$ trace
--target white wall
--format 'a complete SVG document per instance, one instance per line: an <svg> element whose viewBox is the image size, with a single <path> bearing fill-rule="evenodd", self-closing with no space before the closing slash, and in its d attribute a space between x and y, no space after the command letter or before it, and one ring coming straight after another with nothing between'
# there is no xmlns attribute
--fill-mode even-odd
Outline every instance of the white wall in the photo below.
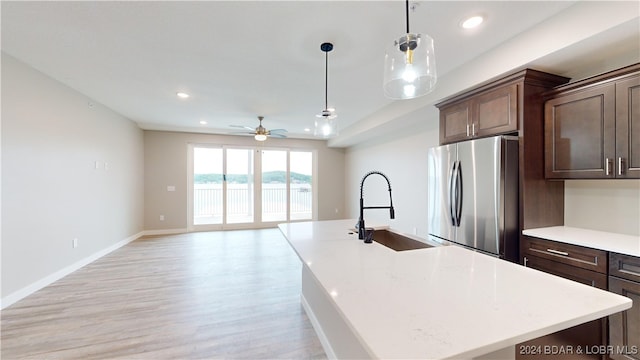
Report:
<svg viewBox="0 0 640 360"><path fill-rule="evenodd" d="M67 268L143 232L143 132L134 123L2 52L2 280L1 291L4 307L9 299L17 300L16 295L56 274L62 275ZM72 248L73 238L78 238L78 248Z"/></svg>
<svg viewBox="0 0 640 360"><path fill-rule="evenodd" d="M640 236L640 180L566 180L565 185L565 225L575 227Z"/></svg>
<svg viewBox="0 0 640 360"><path fill-rule="evenodd" d="M317 150L318 220L340 219L344 217L344 150L337 148L327 148L326 141L312 140L284 139L270 138L262 144L250 137L155 131L144 131L145 161L145 230L160 232L164 230L171 232L185 230L188 226L187 208L188 204L188 183L187 179L188 163L188 144L210 144L267 148L272 147ZM174 192L167 192L168 185L176 186ZM159 215L164 215L165 221L159 221Z"/></svg>
<svg viewBox="0 0 640 360"><path fill-rule="evenodd" d="M388 224L400 231L426 238L428 233L427 224L427 149L438 145L439 137L438 128L439 124L438 113L436 107L426 107L403 116L412 118L402 121L413 125L399 129L387 128L387 134L376 139L348 149L346 153L345 170L347 209L350 218L358 219L359 210L360 186L362 177L370 171L377 170L386 174L391 183L396 219L391 221L387 210L365 210L364 217L367 224L377 223ZM388 205L389 200L386 182L381 176L373 175L367 178L364 188L364 198L365 206Z"/></svg>

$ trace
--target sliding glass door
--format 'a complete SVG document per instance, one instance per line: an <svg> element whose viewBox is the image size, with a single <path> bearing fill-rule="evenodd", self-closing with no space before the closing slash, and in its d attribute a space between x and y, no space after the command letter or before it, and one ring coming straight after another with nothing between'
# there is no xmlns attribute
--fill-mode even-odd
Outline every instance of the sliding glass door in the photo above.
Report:
<svg viewBox="0 0 640 360"><path fill-rule="evenodd" d="M313 153L310 151L290 151L290 174L289 178L290 188L290 220L311 220L313 216L313 196L314 192L313 183Z"/></svg>
<svg viewBox="0 0 640 360"><path fill-rule="evenodd" d="M253 149L226 149L226 183L226 224L254 223L254 172Z"/></svg>
<svg viewBox="0 0 640 360"><path fill-rule="evenodd" d="M261 173L262 177L262 200L261 204L262 212L262 222L287 221L287 202L288 204L287 190L289 185L286 177L288 164L287 161L287 151L283 150L263 150L262 153L261 163L262 169Z"/></svg>
<svg viewBox="0 0 640 360"><path fill-rule="evenodd" d="M224 184L223 153L223 148L197 147L192 148L193 158L192 197L192 209L193 225L219 225L223 224L223 188Z"/></svg>
<svg viewBox="0 0 640 360"><path fill-rule="evenodd" d="M314 153L309 151L282 149L257 149L207 145L189 145L189 179L190 183L189 200L189 230L194 231L272 226L268 224L290 221L313 219L315 194L313 176Z"/></svg>

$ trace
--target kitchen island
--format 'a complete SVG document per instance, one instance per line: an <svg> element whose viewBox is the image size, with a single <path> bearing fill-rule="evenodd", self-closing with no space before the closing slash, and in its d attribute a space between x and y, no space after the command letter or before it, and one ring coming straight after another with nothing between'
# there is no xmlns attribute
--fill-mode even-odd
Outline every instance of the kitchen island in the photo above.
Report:
<svg viewBox="0 0 640 360"><path fill-rule="evenodd" d="M585 351L589 349L516 349L516 344L628 309L631 305L631 299L455 246L443 246L398 252L377 243L364 244L352 230L356 220L327 221L281 224L280 229L302 262L302 302L329 358L439 359L444 358L514 358L517 352Z"/></svg>

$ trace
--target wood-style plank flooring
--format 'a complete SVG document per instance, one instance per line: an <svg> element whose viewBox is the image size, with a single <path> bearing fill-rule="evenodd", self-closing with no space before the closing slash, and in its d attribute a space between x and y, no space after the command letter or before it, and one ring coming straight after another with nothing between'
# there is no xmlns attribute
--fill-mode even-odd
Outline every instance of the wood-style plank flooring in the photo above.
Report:
<svg viewBox="0 0 640 360"><path fill-rule="evenodd" d="M327 358L300 303L301 263L278 229L207 232L141 238L92 263L3 310L1 316L1 359L282 359Z"/></svg>

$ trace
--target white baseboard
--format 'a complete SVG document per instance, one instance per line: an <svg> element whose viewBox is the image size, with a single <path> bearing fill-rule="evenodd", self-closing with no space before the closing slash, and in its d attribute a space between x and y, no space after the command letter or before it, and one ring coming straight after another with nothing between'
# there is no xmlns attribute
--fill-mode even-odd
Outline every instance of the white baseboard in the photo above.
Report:
<svg viewBox="0 0 640 360"><path fill-rule="evenodd" d="M150 230L146 230L142 232L144 236L166 235L179 234L186 233L189 231L185 228L180 228L182 229L170 229Z"/></svg>
<svg viewBox="0 0 640 360"><path fill-rule="evenodd" d="M328 359L337 359L337 358L330 343L323 330L321 325L307 301L304 295L305 294L301 294L301 302L304 309L315 331Z"/></svg>
<svg viewBox="0 0 640 360"><path fill-rule="evenodd" d="M142 231L123 240L74 263L43 278L35 282L0 299L0 309L3 309L47 286L73 272L106 255L135 240L146 234L146 232Z"/></svg>

